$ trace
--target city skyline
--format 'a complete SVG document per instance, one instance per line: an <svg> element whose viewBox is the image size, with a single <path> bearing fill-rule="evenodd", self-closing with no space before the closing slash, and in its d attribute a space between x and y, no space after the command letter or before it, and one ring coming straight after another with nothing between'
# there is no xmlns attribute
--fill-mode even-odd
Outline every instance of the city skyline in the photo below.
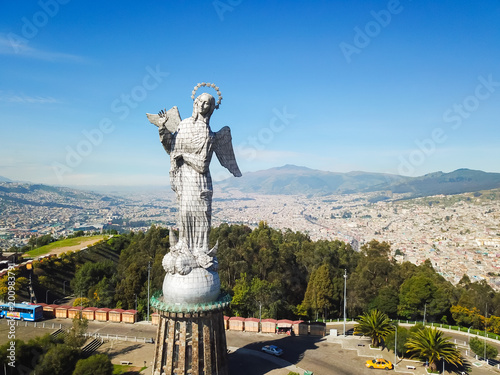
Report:
<svg viewBox="0 0 500 375"><path fill-rule="evenodd" d="M479 6L463 1L376 1L333 4L327 1L287 2L285 7L278 2L213 1L128 3L118 8L110 4L88 4L59 0L44 0L32 4L5 3L4 20L0 29L0 53L2 60L0 95L0 126L3 134L0 150L0 177L57 185L163 185L168 183L169 158L161 146L156 128L148 122L145 114L178 105L182 119L190 116L192 108L191 91L198 82L213 82L219 86L223 96L221 107L212 117L211 125L213 132L228 124L232 130L236 155L242 173L293 164L334 172L362 171L417 176L436 171L450 172L462 167L500 173L499 128L500 50L498 46L500 7L492 3ZM224 179L227 175L216 161L212 169L214 179Z"/></svg>

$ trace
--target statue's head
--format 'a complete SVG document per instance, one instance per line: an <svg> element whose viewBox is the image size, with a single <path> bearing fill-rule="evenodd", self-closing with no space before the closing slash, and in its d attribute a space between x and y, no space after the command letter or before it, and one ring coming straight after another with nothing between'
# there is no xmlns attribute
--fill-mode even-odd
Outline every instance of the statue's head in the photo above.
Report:
<svg viewBox="0 0 500 375"><path fill-rule="evenodd" d="M207 119L209 119L215 109L215 98L211 95L207 93L203 93L197 97L194 102L193 107L193 116L196 120L199 115Z"/></svg>

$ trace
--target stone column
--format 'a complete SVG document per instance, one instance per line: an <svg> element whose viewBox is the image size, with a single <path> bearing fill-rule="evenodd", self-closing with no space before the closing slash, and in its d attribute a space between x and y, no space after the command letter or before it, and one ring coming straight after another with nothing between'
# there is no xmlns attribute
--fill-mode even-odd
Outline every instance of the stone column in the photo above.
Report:
<svg viewBox="0 0 500 375"><path fill-rule="evenodd" d="M219 301L212 304L207 304L202 307L196 306L197 312L175 312L159 309L157 304L156 310L161 316L156 338L155 355L153 365L153 375L229 375L227 355L227 349L222 310L228 303Z"/></svg>

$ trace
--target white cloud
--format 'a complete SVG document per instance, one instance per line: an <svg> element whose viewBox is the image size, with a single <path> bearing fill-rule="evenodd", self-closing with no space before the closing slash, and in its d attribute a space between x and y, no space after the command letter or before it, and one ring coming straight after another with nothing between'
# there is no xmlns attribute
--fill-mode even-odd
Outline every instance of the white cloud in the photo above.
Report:
<svg viewBox="0 0 500 375"><path fill-rule="evenodd" d="M85 62L83 57L71 54L59 52L47 51L31 47L25 43L16 42L4 34L0 34L0 55L10 55L54 62Z"/></svg>
<svg viewBox="0 0 500 375"><path fill-rule="evenodd" d="M28 96L23 94L17 95L19 94L8 94L2 95L0 91L0 102L14 103L21 104L43 104L60 103L60 101L52 97L34 96Z"/></svg>

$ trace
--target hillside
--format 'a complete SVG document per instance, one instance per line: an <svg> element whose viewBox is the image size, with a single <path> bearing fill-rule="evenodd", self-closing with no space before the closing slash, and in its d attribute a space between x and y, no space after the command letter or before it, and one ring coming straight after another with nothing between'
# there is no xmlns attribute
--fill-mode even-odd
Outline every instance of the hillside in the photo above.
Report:
<svg viewBox="0 0 500 375"><path fill-rule="evenodd" d="M384 191L389 191L395 193L408 193L413 197L427 196L441 194L457 194L492 189L500 187L500 173L489 173L481 171L465 169L460 169L449 173L437 172L418 177L407 177L389 174L358 172L340 173L323 171L290 165L266 170L248 173L237 179L232 178L224 180L218 183L219 187L223 189L237 189L245 193L298 195L303 194L312 195L343 194Z"/></svg>
<svg viewBox="0 0 500 375"><path fill-rule="evenodd" d="M451 194L458 194L483 190L490 190L500 187L500 173L489 173L476 170L460 169L449 173L437 172L418 177L412 178L406 181L379 186L375 186L374 189L378 189L389 190L395 193L410 193L415 197L421 197L442 194L448 195Z"/></svg>
<svg viewBox="0 0 500 375"><path fill-rule="evenodd" d="M109 206L117 205L123 202L122 198L110 197L105 195L74 189L38 184L3 182L0 181L0 203L12 206L31 206L55 208L61 208L78 209L83 210L87 208L89 203L103 201Z"/></svg>
<svg viewBox="0 0 500 375"><path fill-rule="evenodd" d="M41 255L50 254L60 255L61 254L70 251L77 251L81 249L86 247L91 246L102 240L106 239L107 237L103 235L95 235L93 236L70 238L65 239L56 241L44 246L39 247L28 252L23 255L31 257L37 257Z"/></svg>
<svg viewBox="0 0 500 375"><path fill-rule="evenodd" d="M292 165L285 165L285 166L261 171L246 173L242 177L237 179L231 178L220 182L219 185L222 189L229 188L234 188L246 193L275 194L284 194L291 195L302 194L325 195L333 193L343 193L348 194L362 191L366 191L375 186L380 186L384 184L401 183L405 182L408 178L400 176L388 174L360 172L339 173L316 170Z"/></svg>

